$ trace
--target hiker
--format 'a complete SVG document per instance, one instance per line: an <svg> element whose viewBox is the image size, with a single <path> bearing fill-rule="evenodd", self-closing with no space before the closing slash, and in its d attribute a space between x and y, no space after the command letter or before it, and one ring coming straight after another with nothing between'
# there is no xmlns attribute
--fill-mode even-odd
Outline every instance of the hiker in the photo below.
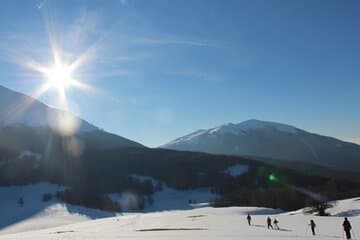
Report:
<svg viewBox="0 0 360 240"><path fill-rule="evenodd" d="M351 231L352 227L347 217L345 217L343 224L343 228L345 232L346 236L346 239L351 239Z"/></svg>
<svg viewBox="0 0 360 240"><path fill-rule="evenodd" d="M310 226L312 231L312 235L316 235L315 230L316 225L314 221L315 220L310 220L310 222L309 226Z"/></svg>
<svg viewBox="0 0 360 240"><path fill-rule="evenodd" d="M273 227L271 223L271 219L269 216L267 219L267 226L269 230L270 228L273 229Z"/></svg>
<svg viewBox="0 0 360 240"><path fill-rule="evenodd" d="M276 219L275 218L273 222L276 230L280 230L279 226L278 225L279 221Z"/></svg>
<svg viewBox="0 0 360 240"><path fill-rule="evenodd" d="M249 213L247 216L248 225L251 226L251 217Z"/></svg>

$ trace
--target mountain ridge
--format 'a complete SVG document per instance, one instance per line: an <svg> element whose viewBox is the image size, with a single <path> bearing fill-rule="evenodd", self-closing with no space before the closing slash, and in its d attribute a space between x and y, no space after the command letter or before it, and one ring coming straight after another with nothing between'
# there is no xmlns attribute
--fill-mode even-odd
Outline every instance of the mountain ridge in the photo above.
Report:
<svg viewBox="0 0 360 240"><path fill-rule="evenodd" d="M88 137L90 142L95 146L96 139L97 137L111 146L123 146L144 147L143 145L115 134L106 132L102 130L98 127L81 118L70 112L50 106L32 97L5 87L0 85L0 126L14 128L18 127L32 128L37 132L39 128L48 129L60 135L69 136L82 135Z"/></svg>
<svg viewBox="0 0 360 240"><path fill-rule="evenodd" d="M165 144L158 146L160 148L167 145L175 142L184 138L187 138L193 135L196 135L210 131L214 131L219 128L223 127L241 125L239 124L245 123L256 122L260 122L269 124L268 126L270 126L270 124L274 124L287 128L288 126L289 130L291 128L294 130L301 131L320 136L329 138L346 143L352 144L360 146L358 143L344 140L328 135L325 135L313 132L308 131L288 124L285 124L273 121L266 121L255 119L250 119L245 121L238 123L229 122L224 124L218 125L214 127L207 129L199 129L192 132L181 137L176 138L172 140Z"/></svg>
<svg viewBox="0 0 360 240"><path fill-rule="evenodd" d="M99 128L83 119L68 111L62 110L46 104L32 97L22 93L5 87L0 84L0 122L4 125L10 125L23 124L29 126L43 126L51 124L51 121L54 121L53 117L56 117L56 114L63 113L69 114L70 116L79 120L81 124L79 131L85 131L99 130Z"/></svg>
<svg viewBox="0 0 360 240"><path fill-rule="evenodd" d="M229 123L206 129L198 130L181 137L175 139L164 145L159 147L176 150L195 151L216 154L222 154L240 156L252 156L262 158L266 158L313 163L330 168L337 168L350 170L354 170L353 167L360 166L360 146L355 143L347 142L331 137L308 132L299 128L285 124L275 122L263 121L252 119L237 124Z"/></svg>

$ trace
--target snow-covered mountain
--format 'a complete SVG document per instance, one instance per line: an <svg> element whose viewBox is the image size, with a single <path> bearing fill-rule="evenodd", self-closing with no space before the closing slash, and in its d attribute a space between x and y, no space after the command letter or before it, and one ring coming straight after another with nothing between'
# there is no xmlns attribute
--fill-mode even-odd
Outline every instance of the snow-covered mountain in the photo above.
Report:
<svg viewBox="0 0 360 240"><path fill-rule="evenodd" d="M163 148L190 151L196 151L219 154L249 156L274 163L280 162L288 164L290 162L301 162L315 165L337 170L344 170L353 172L360 171L360 146L356 144L346 142L333 138L310 133L295 127L279 123L255 120L249 120L236 124L230 123L209 129L205 130L199 130L182 137L176 139L160 147Z"/></svg>
<svg viewBox="0 0 360 240"><path fill-rule="evenodd" d="M62 120L73 120L74 124L76 124L76 132L88 132L98 130L97 127L83 120L78 118L72 114L46 105L35 99L26 95L20 93L6 88L0 85L0 123L3 125L24 125L34 127L40 127L47 126L52 127L57 124Z"/></svg>
<svg viewBox="0 0 360 240"><path fill-rule="evenodd" d="M33 129L33 131L37 132L41 129L50 129L60 135L67 136L78 136L85 137L88 142L95 146L97 144L100 146L108 145L108 147L119 147L123 146L128 147L144 147L140 144L116 135L105 132L92 124L78 117L71 113L51 107L31 97L4 87L0 85L0 127L15 128L21 132L19 129L23 127L27 131L31 131L28 129Z"/></svg>

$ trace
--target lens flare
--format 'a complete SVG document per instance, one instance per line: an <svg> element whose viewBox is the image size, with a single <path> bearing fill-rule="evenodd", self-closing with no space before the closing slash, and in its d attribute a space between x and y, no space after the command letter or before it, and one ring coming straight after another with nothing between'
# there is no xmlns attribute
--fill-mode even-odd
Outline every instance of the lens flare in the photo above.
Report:
<svg viewBox="0 0 360 240"><path fill-rule="evenodd" d="M62 112L58 111L49 111L48 114L47 119L50 126L53 130L61 135L66 136L71 136L75 134L81 126L81 121L73 115L65 111Z"/></svg>
<svg viewBox="0 0 360 240"><path fill-rule="evenodd" d="M81 122L74 115L64 113L69 111L69 103L67 91L73 88L80 91L93 94L97 93L97 88L83 81L87 73L83 66L90 63L92 57L97 57L98 51L101 47L103 37L99 37L98 40L87 46L74 44L78 42L75 38L70 41L59 41L57 36L61 36L61 40L65 34L57 31L53 16L50 8L44 8L45 27L47 31L49 43L48 49L41 47L40 52L27 42L25 50L30 46L32 51L24 51L20 48L12 48L7 55L9 61L16 63L31 71L31 77L41 82L32 95L33 98L26 98L17 104L12 109L6 116L5 120L10 121L20 116L37 101L34 100L39 98L46 93L51 97L55 98L56 107L64 111L60 114L48 113L47 120L49 127L64 136L72 136L76 134L81 127ZM75 140L69 147L74 154L81 152L81 144L77 144ZM38 0L37 3L39 9L43 8L44 0ZM81 35L81 27L78 32L70 33L69 36L74 36ZM38 57L30 56L35 54ZM71 44L63 44L66 42ZM25 77L29 77L29 73ZM41 61L35 59L41 59Z"/></svg>
<svg viewBox="0 0 360 240"><path fill-rule="evenodd" d="M273 174L270 174L268 178L270 182L277 182L278 180L278 179L275 174L271 173Z"/></svg>

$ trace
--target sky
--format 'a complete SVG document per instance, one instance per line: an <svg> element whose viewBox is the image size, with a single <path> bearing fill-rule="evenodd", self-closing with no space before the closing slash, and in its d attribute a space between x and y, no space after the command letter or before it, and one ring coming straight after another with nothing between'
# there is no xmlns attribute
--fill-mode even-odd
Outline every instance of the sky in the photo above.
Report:
<svg viewBox="0 0 360 240"><path fill-rule="evenodd" d="M35 93L47 79L43 74L29 67L33 62L46 67L52 65L54 48L59 52L64 62L71 63L80 58L80 63L71 75L91 88L67 87L66 92L68 110L105 130L139 142L147 146L155 147L196 130L208 128L230 122L236 123L251 119L267 120L289 124L313 132L360 144L360 13L360 2L323 0L311 1L279 1L275 0L251 1L196 0L192 1L160 0L58 0L2 0L0 11L0 85L34 96L50 106L61 107L58 90L52 87L39 96Z"/></svg>

